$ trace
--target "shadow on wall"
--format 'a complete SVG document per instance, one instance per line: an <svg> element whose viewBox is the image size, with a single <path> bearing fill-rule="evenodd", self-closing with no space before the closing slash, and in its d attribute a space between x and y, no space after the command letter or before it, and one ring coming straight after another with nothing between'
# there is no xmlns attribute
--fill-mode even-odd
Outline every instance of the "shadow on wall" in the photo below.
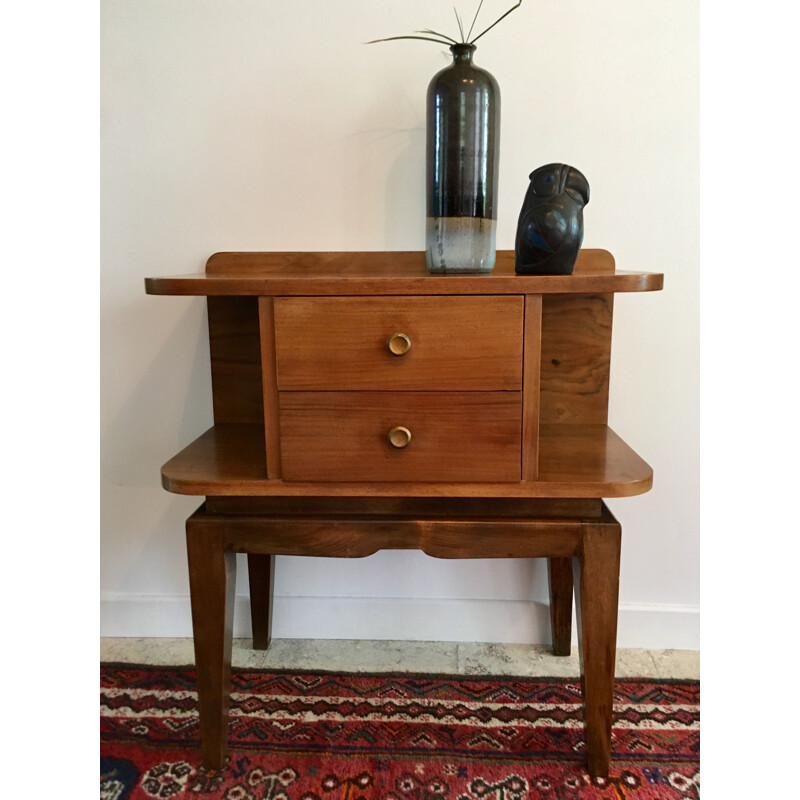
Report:
<svg viewBox="0 0 800 800"><path fill-rule="evenodd" d="M425 205L424 190L425 132L423 120L410 127L369 128L326 143L325 148L326 157L339 165L335 171L336 178L344 185L340 194L351 197L350 203L332 202L330 197L323 194L308 201L317 204L322 215L311 232L321 243L320 249L375 250L423 250Z"/></svg>
<svg viewBox="0 0 800 800"><path fill-rule="evenodd" d="M396 132L399 139L401 133L403 143L392 164L386 179L385 216L385 229L384 242L386 250L424 250L426 202L424 186L426 130L423 126Z"/></svg>

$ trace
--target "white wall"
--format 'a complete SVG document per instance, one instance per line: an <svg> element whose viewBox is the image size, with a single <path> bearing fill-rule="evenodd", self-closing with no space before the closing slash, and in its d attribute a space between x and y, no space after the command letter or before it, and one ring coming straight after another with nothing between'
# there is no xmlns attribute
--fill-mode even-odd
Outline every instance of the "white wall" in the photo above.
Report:
<svg viewBox="0 0 800 800"><path fill-rule="evenodd" d="M204 299L146 297L144 276L200 272L208 255L218 250L368 250L424 248L424 98L429 79L450 59L436 43L405 41L366 46L365 40L426 27L454 32L452 5L444 0L295 0L104 0L102 10L102 634L113 636L191 636L182 523L200 499L169 495L160 488L159 466L212 424ZM586 174L593 194L585 213L585 246L612 250L619 268L665 273L664 292L616 297L610 423L653 467L656 476L651 493L608 503L623 524L620 646L699 647L698 358L698 87L699 13L697 0L528 1L479 42L475 62L493 73L502 91L498 248L512 248L517 217L531 169L554 160L573 164ZM548 641L543 561L437 561L416 552L384 552L360 561L280 558L277 565L276 637L391 638L530 642ZM482 15L487 22L511 5L510 0L487 0ZM247 636L247 611L240 600L237 634ZM246 571L241 563L237 595L247 595ZM465 17L477 4L458 3Z"/></svg>

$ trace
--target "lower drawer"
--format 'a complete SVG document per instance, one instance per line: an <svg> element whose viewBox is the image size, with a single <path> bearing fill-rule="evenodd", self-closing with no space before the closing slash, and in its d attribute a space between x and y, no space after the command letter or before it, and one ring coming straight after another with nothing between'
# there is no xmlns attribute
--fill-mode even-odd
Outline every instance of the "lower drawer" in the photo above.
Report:
<svg viewBox="0 0 800 800"><path fill-rule="evenodd" d="M520 480L521 458L521 392L281 392L280 397L280 417L282 478L287 481L378 481L507 482Z"/></svg>

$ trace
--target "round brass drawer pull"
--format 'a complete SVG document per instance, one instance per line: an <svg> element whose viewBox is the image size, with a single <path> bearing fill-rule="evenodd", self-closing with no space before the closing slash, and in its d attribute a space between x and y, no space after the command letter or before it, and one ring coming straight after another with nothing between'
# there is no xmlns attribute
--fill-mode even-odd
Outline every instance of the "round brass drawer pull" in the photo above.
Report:
<svg viewBox="0 0 800 800"><path fill-rule="evenodd" d="M411 433L409 429L401 426L396 426L389 431L388 436L389 444L393 447L400 449L405 447L411 442Z"/></svg>
<svg viewBox="0 0 800 800"><path fill-rule="evenodd" d="M390 353L395 356L401 356L407 353L411 348L411 340L406 334L398 332L399 333L394 333L387 339L386 346Z"/></svg>

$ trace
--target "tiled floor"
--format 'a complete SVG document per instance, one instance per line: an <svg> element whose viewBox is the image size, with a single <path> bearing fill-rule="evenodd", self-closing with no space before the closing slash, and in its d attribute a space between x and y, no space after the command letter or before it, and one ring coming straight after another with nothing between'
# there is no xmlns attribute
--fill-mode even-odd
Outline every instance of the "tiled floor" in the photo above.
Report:
<svg viewBox="0 0 800 800"><path fill-rule="evenodd" d="M275 639L268 651L252 651L250 639L236 639L233 644L233 666L350 671L401 671L450 674L578 677L580 672L576 645L570 657L554 657L546 645L355 640L315 640ZM192 639L159 638L101 638L101 661L161 665L185 665L194 663ZM617 651L616 677L642 677L699 679L700 655L698 651L623 649Z"/></svg>

